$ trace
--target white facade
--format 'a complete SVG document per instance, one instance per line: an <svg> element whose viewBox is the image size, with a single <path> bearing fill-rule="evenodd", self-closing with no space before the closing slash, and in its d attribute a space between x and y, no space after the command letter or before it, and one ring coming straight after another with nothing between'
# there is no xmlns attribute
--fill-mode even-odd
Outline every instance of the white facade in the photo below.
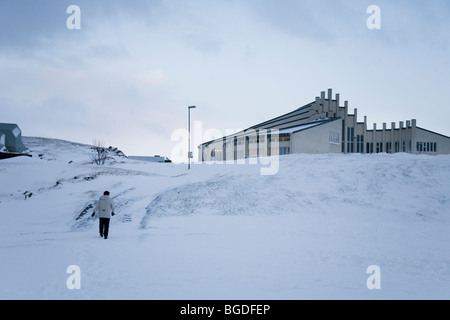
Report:
<svg viewBox="0 0 450 320"><path fill-rule="evenodd" d="M326 153L341 153L341 142L342 122L338 119L308 129L293 133L291 137L292 149L292 153L311 153L315 154Z"/></svg>
<svg viewBox="0 0 450 320"><path fill-rule="evenodd" d="M199 146L199 161L221 161L249 159L260 156L282 155L293 153L393 153L404 152L416 154L450 154L450 137L443 135L418 127L415 119L399 122L398 126L392 121L389 129L385 122L380 129L375 123L370 130L367 126L367 116L363 122L358 122L357 116L358 110L354 109L352 114L348 114L348 101L344 101L344 105L340 106L340 95L336 94L333 100L332 89L329 88L327 98L325 90L311 103L286 114L259 124L232 135L204 143Z"/></svg>

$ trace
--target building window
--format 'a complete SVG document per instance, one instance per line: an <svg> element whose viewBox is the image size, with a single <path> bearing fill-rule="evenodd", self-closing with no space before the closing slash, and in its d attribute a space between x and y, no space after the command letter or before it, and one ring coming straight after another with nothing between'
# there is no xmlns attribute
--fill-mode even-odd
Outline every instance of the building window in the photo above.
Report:
<svg viewBox="0 0 450 320"><path fill-rule="evenodd" d="M383 143L378 142L376 148L376 153L379 153L383 152Z"/></svg>
<svg viewBox="0 0 450 320"><path fill-rule="evenodd" d="M359 142L360 138L360 135L357 135L356 150L357 153L361 152L360 151L360 140Z"/></svg>
<svg viewBox="0 0 450 320"><path fill-rule="evenodd" d="M359 153L363 153L364 141L364 136L362 135L357 135L357 148L356 152Z"/></svg>
<svg viewBox="0 0 450 320"><path fill-rule="evenodd" d="M347 152L349 153L353 153L354 151L354 128L352 127L348 127L347 130Z"/></svg>
<svg viewBox="0 0 450 320"><path fill-rule="evenodd" d="M360 152L362 153L364 152L363 148L364 150L364 137L362 134L360 137L360 150L361 148Z"/></svg>
<svg viewBox="0 0 450 320"><path fill-rule="evenodd" d="M367 153L373 153L373 145L375 144L371 143L368 142L366 146L367 149L366 150Z"/></svg>
<svg viewBox="0 0 450 320"><path fill-rule="evenodd" d="M392 153L392 144L391 142L387 142L386 145L386 152L388 153Z"/></svg>
<svg viewBox="0 0 450 320"><path fill-rule="evenodd" d="M329 142L333 144L340 144L340 137L339 133L330 131L329 134Z"/></svg>

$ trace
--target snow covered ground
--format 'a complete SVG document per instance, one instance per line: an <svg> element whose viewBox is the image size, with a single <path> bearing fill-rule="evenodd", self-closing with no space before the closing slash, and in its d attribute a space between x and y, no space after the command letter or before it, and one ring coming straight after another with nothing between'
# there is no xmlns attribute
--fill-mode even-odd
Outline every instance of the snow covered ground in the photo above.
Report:
<svg viewBox="0 0 450 320"><path fill-rule="evenodd" d="M103 166L90 164L90 146L50 139L24 138L24 143L32 150L33 158L14 158L0 162L0 299L110 299L207 300L387 299L450 299L450 156L385 155L293 155L281 157L277 175L261 176L259 165L192 165L188 172L185 165L149 163L120 158ZM105 190L109 190L117 206L116 213L111 222L109 240L101 239L98 234L98 220L89 217L97 199ZM79 266L80 289L69 290L67 268L73 265ZM367 268L373 265L379 266L380 289L369 290Z"/></svg>

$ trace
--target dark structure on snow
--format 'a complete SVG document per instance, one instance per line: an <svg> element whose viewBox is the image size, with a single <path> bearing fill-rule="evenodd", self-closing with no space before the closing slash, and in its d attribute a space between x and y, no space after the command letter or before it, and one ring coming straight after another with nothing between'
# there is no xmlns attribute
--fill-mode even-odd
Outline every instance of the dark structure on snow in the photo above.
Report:
<svg viewBox="0 0 450 320"><path fill-rule="evenodd" d="M0 123L0 159L3 159L27 155L23 153L28 149L25 146L22 141L22 132L17 124L4 123Z"/></svg>

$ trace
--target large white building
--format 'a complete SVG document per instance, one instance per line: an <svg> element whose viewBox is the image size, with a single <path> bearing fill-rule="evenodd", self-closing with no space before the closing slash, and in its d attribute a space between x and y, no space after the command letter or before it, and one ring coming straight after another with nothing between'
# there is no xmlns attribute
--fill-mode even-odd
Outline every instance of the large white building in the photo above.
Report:
<svg viewBox="0 0 450 320"><path fill-rule="evenodd" d="M390 127L385 123L378 129L375 123L370 130L367 125L367 116L364 117L364 122L357 122L357 109L355 108L352 115L348 113L348 101L344 101L344 105L340 106L340 95L336 94L333 99L332 89L328 89L327 97L325 90L312 102L291 112L256 125L235 134L204 143L199 146L199 161L220 161L244 159L261 156L281 155L295 153L397 153L402 152L416 154L428 154L432 155L445 154L450 154L450 137L419 127L418 128L416 119L399 122L398 127L395 122L391 122Z"/></svg>

